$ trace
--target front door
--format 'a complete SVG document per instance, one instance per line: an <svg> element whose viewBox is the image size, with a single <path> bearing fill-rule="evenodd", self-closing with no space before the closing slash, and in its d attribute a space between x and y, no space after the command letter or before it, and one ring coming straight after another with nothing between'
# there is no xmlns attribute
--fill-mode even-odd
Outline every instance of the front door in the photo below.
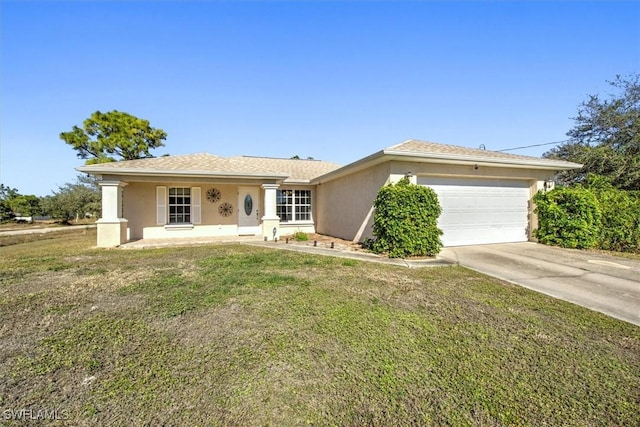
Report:
<svg viewBox="0 0 640 427"><path fill-rule="evenodd" d="M238 235L257 235L261 234L260 224L259 199L259 189L254 187L239 187L238 196Z"/></svg>

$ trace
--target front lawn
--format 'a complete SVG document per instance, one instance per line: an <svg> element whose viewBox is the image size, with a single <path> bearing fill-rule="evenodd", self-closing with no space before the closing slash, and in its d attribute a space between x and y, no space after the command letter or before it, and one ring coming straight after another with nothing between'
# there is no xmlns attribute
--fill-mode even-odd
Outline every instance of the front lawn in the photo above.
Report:
<svg viewBox="0 0 640 427"><path fill-rule="evenodd" d="M134 251L94 249L95 231L0 248L0 424L23 425L26 417L58 418L61 425L505 425L640 425L640 328L458 267L411 269L239 245L220 245Z"/></svg>

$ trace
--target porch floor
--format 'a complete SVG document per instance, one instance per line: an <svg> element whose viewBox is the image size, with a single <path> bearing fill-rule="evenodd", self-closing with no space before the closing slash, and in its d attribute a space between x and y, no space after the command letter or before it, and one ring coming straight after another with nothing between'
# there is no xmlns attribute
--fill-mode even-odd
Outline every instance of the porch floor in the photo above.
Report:
<svg viewBox="0 0 640 427"><path fill-rule="evenodd" d="M215 243L237 243L260 242L265 239L261 236L212 236L210 237L171 238L161 239L140 239L127 242L119 246L120 249L144 249L168 247L203 245Z"/></svg>

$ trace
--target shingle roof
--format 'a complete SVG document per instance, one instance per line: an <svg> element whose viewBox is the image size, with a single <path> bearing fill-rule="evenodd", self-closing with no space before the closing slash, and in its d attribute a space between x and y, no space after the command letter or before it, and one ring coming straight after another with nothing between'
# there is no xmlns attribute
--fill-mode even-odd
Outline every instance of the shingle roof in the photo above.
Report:
<svg viewBox="0 0 640 427"><path fill-rule="evenodd" d="M222 157L206 153L158 157L82 166L77 169L82 172L104 174L123 174L132 173L138 175L147 173L152 174L176 174L211 176L255 176L280 178L287 182L306 182L317 176L327 173L340 167L338 164L318 160L288 159L244 156Z"/></svg>
<svg viewBox="0 0 640 427"><path fill-rule="evenodd" d="M317 183L338 178L368 167L372 165L394 159L399 160L437 163L460 164L480 164L504 167L530 168L556 171L580 168L583 165L560 160L547 159L479 149L421 141L412 139L389 147L335 170L329 172L321 176L314 178L313 182Z"/></svg>
<svg viewBox="0 0 640 427"><path fill-rule="evenodd" d="M508 153L450 145L436 143L416 140L412 139L396 145L387 148L383 151L388 154L394 152L398 152L422 156L427 155L443 155L449 157L474 157L480 159L492 160L531 161L543 162L550 164L555 164L567 166L569 162L551 159L542 159L538 157L519 155Z"/></svg>
<svg viewBox="0 0 640 427"><path fill-rule="evenodd" d="M315 180L344 175L360 168L394 157L400 157L413 161L453 162L464 163L474 162L501 165L505 167L531 167L552 170L563 170L582 167L580 165L564 161L478 149L414 140L409 140L387 148L343 167L334 163L322 161L243 156L223 157L205 153L159 157L83 166L78 168L80 172L99 174L170 175L193 175L211 177L228 177L241 178L246 177L275 179L290 183L305 183Z"/></svg>
<svg viewBox="0 0 640 427"><path fill-rule="evenodd" d="M316 177L341 167L339 164L325 161L316 160L294 159L270 158L262 157L239 156L228 159L237 164L240 164L249 170L258 173L268 172L273 173L283 173L290 176L286 181L308 181Z"/></svg>

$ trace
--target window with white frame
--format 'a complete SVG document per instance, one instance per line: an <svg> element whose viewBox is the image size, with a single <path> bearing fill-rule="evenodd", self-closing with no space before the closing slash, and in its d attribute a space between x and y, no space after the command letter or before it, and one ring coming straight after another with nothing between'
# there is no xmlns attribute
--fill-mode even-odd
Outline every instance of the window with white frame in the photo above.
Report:
<svg viewBox="0 0 640 427"><path fill-rule="evenodd" d="M276 212L282 222L297 221L311 221L311 190L296 190L284 189L282 190L277 190L276 199Z"/></svg>
<svg viewBox="0 0 640 427"><path fill-rule="evenodd" d="M169 189L169 224L186 224L191 223L191 188L171 187Z"/></svg>

